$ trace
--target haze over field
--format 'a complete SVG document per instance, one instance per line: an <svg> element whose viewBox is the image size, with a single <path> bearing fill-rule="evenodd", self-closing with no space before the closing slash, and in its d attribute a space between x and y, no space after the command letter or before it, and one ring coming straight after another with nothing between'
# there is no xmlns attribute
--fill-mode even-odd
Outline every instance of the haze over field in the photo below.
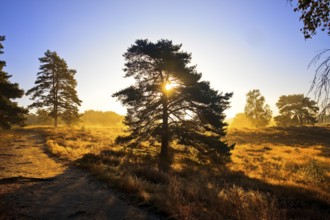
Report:
<svg viewBox="0 0 330 220"><path fill-rule="evenodd" d="M82 102L80 112L91 109L116 112L125 115L126 109L110 95L133 83L131 79L123 79L123 69L124 60L122 55L136 39L148 39L154 41L164 38L172 40L176 44L183 44L182 49L192 54L192 65L197 64L197 71L203 73L203 80L211 81L211 87L222 92L235 92L231 101L231 108L226 111L228 117L233 117L236 113L244 111L246 93L252 89L259 89L276 116L278 110L274 105L282 94L307 94L316 68L307 69L310 60L321 50L327 47L330 42L325 32L319 31L313 39L305 40L299 29L303 26L297 14L286 0L246 1L149 1L145 0L139 1L90 1L78 0L40 1L36 0L24 1L1 0L0 34L6 36L4 43L5 52L1 58L8 63L4 70L13 75L10 81L19 83L20 87L26 91L32 87L40 64L38 60L47 49L55 51L66 60L70 68L76 69L77 91ZM27 96L19 100L19 104L25 106L32 104Z"/></svg>

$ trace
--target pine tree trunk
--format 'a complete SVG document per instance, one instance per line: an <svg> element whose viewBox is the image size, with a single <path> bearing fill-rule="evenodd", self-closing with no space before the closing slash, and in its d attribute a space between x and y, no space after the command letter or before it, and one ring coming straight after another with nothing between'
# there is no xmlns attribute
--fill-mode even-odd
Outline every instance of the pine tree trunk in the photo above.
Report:
<svg viewBox="0 0 330 220"><path fill-rule="evenodd" d="M54 127L57 128L58 124L58 117L57 112L57 108L55 108L54 122Z"/></svg>
<svg viewBox="0 0 330 220"><path fill-rule="evenodd" d="M168 171L169 163L168 159L169 137L168 118L168 98L166 94L163 94L162 103L163 107L162 124L162 130L161 149L159 161L159 168L166 171L167 169Z"/></svg>
<svg viewBox="0 0 330 220"><path fill-rule="evenodd" d="M57 128L58 124L58 111L57 96L57 92L55 92L54 97L54 127Z"/></svg>
<svg viewBox="0 0 330 220"><path fill-rule="evenodd" d="M53 98L54 96L53 100L54 108L54 127L57 128L58 124L58 84L59 86L58 78L55 74L54 72L53 77L53 85L54 91Z"/></svg>

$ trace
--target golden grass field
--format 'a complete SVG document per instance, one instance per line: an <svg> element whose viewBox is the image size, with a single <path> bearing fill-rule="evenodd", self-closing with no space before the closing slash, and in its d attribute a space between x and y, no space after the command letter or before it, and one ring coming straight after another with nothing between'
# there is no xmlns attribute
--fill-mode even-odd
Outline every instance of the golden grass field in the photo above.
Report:
<svg viewBox="0 0 330 220"><path fill-rule="evenodd" d="M174 219L330 219L330 128L322 127L291 127L287 128L273 127L256 130L252 129L230 129L226 139L231 143L237 143L232 153L232 162L225 165L216 163L189 147L176 145L172 146L173 159L171 169L167 174L157 169L157 158L160 148L153 146L143 146L139 148L125 148L114 144L115 137L122 133L121 128L82 127L78 129L70 129L62 128L55 130L49 130L46 144L51 152L63 159L71 161L75 165L89 171L96 178L106 183L111 187L126 194L140 206L146 207L152 211Z"/></svg>

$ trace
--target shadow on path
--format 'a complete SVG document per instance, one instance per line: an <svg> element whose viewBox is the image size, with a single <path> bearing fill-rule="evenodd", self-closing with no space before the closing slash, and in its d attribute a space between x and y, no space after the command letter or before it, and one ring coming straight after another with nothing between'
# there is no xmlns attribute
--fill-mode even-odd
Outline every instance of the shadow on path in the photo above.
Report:
<svg viewBox="0 0 330 220"><path fill-rule="evenodd" d="M0 134L0 160L4 162L4 169L0 170L0 219L157 219L156 217L121 200L112 192L99 183L90 179L87 174L77 169L60 163L44 151L44 135L37 129L19 129L13 131Z"/></svg>

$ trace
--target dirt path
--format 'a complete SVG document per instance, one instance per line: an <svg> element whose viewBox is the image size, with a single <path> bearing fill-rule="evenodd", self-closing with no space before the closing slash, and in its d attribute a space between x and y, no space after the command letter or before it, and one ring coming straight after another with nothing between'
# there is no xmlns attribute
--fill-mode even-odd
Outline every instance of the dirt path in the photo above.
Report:
<svg viewBox="0 0 330 220"><path fill-rule="evenodd" d="M0 133L0 219L158 219L146 212L130 205L123 201L117 198L115 194L105 188L100 184L88 178L86 174L81 171L57 161L51 156L44 152L44 136L36 129L20 129L12 131Z"/></svg>

